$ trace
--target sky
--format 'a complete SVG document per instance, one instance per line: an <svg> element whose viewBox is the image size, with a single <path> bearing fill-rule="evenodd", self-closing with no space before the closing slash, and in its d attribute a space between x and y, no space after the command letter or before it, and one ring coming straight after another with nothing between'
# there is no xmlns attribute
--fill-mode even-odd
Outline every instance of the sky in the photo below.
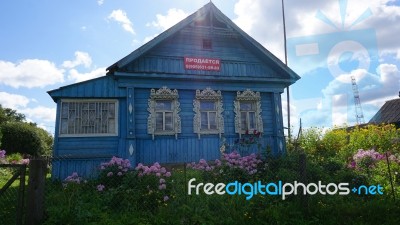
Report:
<svg viewBox="0 0 400 225"><path fill-rule="evenodd" d="M150 0L144 1L122 0L40 0L30 1L14 0L0 2L0 28L0 104L25 114L27 119L54 134L56 105L46 92L60 87L105 75L107 67L125 56L209 2L208 0ZM356 123L352 76L356 82L365 122L369 121L372 117L387 100L398 98L400 87L400 0L329 0L325 1L305 0L284 0L286 27L288 66L300 75L301 79L290 87L291 130L298 130L300 118L304 127L321 127L328 128L333 126L352 125ZM284 62L285 58L281 0L213 0L214 4L237 25ZM282 98L285 126L287 126L286 93L282 93Z"/></svg>

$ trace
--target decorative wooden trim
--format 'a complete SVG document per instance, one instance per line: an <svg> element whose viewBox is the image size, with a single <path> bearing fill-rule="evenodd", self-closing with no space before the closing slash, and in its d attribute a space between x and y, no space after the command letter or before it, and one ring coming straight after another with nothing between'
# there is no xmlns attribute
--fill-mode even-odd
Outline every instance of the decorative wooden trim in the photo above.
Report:
<svg viewBox="0 0 400 225"><path fill-rule="evenodd" d="M241 120L240 115L241 117L240 108L240 102L243 101L247 101L254 102L255 104L256 126L256 130L259 132L263 133L263 123L261 115L262 110L261 107L261 99L260 92L254 92L249 89L246 90L242 92L238 91L237 96L234 102L235 122L235 132L238 133L241 139L241 135L245 133L247 131L241 130Z"/></svg>
<svg viewBox="0 0 400 225"><path fill-rule="evenodd" d="M202 91L198 90L196 90L196 95L194 100L193 101L193 106L194 106L193 110L195 113L193 121L193 125L194 133L198 133L198 137L200 140L201 134L219 134L220 139L224 130L224 119L222 114L223 110L223 103L222 98L221 91L215 91L208 87ZM217 129L213 130L201 130L201 117L200 104L202 100L209 101L214 101L216 105L216 121Z"/></svg>
<svg viewBox="0 0 400 225"><path fill-rule="evenodd" d="M130 138L134 138L135 136L135 118L134 95L134 88L132 87L128 87L127 90L127 131L127 136Z"/></svg>
<svg viewBox="0 0 400 225"><path fill-rule="evenodd" d="M180 104L178 100L179 97L177 89L172 90L164 86L156 91L155 89L151 89L150 93L150 97L148 100L148 112L150 113L148 119L148 127L147 125L148 134L152 134L152 139L154 140L155 135L175 135L176 140L178 133L181 133L181 120L179 115L180 109ZM155 106L157 100L171 100L173 108L173 131L156 131L156 115Z"/></svg>

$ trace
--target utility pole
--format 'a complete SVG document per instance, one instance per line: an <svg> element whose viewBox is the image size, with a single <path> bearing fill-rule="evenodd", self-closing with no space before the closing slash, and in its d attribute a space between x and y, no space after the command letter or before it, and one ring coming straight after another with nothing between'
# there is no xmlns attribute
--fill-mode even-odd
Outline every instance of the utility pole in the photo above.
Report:
<svg viewBox="0 0 400 225"><path fill-rule="evenodd" d="M284 44L285 62L286 67L287 65L287 51L286 34L285 16L284 5L284 0L281 1L282 8L283 26ZM288 139L290 142L291 137L290 112L290 90L288 85L287 90L287 117L288 125L287 123L288 133Z"/></svg>

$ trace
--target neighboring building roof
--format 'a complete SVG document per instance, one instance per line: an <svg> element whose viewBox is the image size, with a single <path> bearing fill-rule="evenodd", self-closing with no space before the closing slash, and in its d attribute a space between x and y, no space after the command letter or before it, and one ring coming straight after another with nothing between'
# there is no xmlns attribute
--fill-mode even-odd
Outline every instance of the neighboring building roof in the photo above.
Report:
<svg viewBox="0 0 400 225"><path fill-rule="evenodd" d="M371 125L371 123L375 124L388 123L400 123L400 98L396 99L395 99L387 101L385 103L380 109L372 118L369 122Z"/></svg>
<svg viewBox="0 0 400 225"><path fill-rule="evenodd" d="M110 75L142 56L160 44L186 27L192 24L202 22L207 15L211 15L221 21L225 27L229 27L233 32L237 33L240 39L250 48L259 53L266 62L276 65L281 73L286 75L289 79L289 83L292 84L300 78L299 76L279 59L269 51L240 28L226 16L210 1L210 2L197 11L162 33L117 62L107 68L108 75Z"/></svg>

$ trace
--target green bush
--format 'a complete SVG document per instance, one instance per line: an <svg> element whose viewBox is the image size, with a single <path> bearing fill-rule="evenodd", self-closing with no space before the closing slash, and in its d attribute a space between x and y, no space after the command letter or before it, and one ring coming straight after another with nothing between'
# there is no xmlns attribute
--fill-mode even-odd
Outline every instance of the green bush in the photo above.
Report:
<svg viewBox="0 0 400 225"><path fill-rule="evenodd" d="M50 154L52 147L53 139L46 131L31 124L19 122L13 122L11 123L7 123L1 126L2 139L1 140L1 148L6 150L9 154L14 153L28 154L36 156Z"/></svg>
<svg viewBox="0 0 400 225"><path fill-rule="evenodd" d="M359 149L374 149L381 153L388 151L399 152L400 148L394 141L400 137L400 133L394 125L387 124L385 125L369 125L365 127L361 128L357 127L353 129L353 130L349 132L349 142L343 150L348 154L346 155L351 155L355 153Z"/></svg>

